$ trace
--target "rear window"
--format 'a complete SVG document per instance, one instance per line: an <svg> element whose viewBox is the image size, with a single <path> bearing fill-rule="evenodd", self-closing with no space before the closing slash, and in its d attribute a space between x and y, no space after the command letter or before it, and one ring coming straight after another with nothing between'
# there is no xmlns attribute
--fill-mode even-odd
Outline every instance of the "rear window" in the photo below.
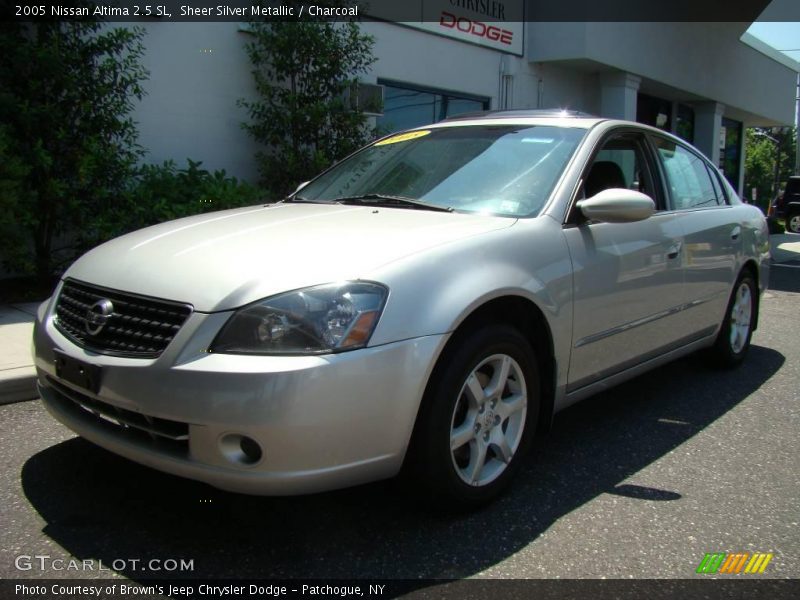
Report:
<svg viewBox="0 0 800 600"><path fill-rule="evenodd" d="M790 178L787 184L785 192L787 194L800 194L800 178Z"/></svg>

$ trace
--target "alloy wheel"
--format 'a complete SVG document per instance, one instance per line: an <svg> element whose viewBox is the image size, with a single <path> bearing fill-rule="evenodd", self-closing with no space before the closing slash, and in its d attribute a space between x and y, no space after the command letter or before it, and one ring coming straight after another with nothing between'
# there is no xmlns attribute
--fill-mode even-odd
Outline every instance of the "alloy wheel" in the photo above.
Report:
<svg viewBox="0 0 800 600"><path fill-rule="evenodd" d="M750 286L745 281L741 281L737 290L735 299L731 308L730 321L730 342L731 350L737 354L742 351L747 341L750 330L752 319L752 298Z"/></svg>
<svg viewBox="0 0 800 600"><path fill-rule="evenodd" d="M456 471L461 480L471 486L484 486L495 480L503 473L518 449L525 427L528 399L528 391L521 367L512 357L505 354L495 354L482 360L470 373L463 384L452 415L450 433L451 458Z"/></svg>

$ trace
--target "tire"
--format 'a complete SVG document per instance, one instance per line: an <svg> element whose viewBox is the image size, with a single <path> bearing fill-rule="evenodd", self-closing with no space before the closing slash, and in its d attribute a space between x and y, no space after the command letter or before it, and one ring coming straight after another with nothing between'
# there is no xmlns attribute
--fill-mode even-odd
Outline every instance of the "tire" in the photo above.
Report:
<svg viewBox="0 0 800 600"><path fill-rule="evenodd" d="M428 506L450 511L474 509L496 498L509 484L530 447L537 425L541 393L540 377L534 351L524 337L512 327L498 324L484 327L454 339L435 370L425 394L409 452L411 481Z"/></svg>
<svg viewBox="0 0 800 600"><path fill-rule="evenodd" d="M726 310L726 314L714 346L710 350L710 357L714 365L725 368L731 368L739 365L744 359L749 348L754 324L756 320L758 308L758 291L755 281L750 273L746 272L739 277L734 287Z"/></svg>
<svg viewBox="0 0 800 600"><path fill-rule="evenodd" d="M785 220L787 232L800 233L800 212L796 212L787 216L786 220Z"/></svg>

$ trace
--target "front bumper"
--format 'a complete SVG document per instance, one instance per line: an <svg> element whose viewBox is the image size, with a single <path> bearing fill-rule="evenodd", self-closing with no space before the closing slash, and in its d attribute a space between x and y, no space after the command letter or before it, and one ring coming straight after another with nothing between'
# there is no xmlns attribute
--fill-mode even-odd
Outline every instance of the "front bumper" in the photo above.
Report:
<svg viewBox="0 0 800 600"><path fill-rule="evenodd" d="M39 316L34 329L34 356L41 396L50 414L83 437L111 451L159 470L208 483L218 488L245 493L272 495L304 494L349 486L394 476L401 467L426 382L446 335L428 336L340 354L289 357L210 354L205 350L230 313L193 314L164 353L156 359L133 359L94 354L77 346L54 327L50 307ZM97 395L56 376L54 349L102 369L101 383ZM261 450L259 460L247 460L234 446L242 436L256 442Z"/></svg>

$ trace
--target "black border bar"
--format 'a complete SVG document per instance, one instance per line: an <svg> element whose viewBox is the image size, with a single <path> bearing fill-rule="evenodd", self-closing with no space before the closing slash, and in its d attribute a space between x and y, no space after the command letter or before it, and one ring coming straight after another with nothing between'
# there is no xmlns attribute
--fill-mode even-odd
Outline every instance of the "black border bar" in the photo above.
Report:
<svg viewBox="0 0 800 600"><path fill-rule="evenodd" d="M664 2L649 0L313 0L309 1L283 0L92 0L106 15L91 14L89 18L113 22L169 21L174 22L222 21L237 22L259 19L289 21L309 18L328 21L375 18L386 21L405 21L418 22L428 20L450 5L464 14L485 15L486 22L496 20L490 15L497 14L496 5L503 5L507 21L544 22L735 22L750 23L756 20L769 5L771 0L671 0ZM81 0L0 0L0 20L5 21L70 20L88 18L75 10L88 3ZM784 15L771 9L767 13L771 21L800 21L800 4L785 3L789 8ZM358 14L347 16L323 16L323 9L332 5L352 7ZM272 9L268 16L253 16L253 7L259 4ZM123 8L126 14L118 14Z"/></svg>
<svg viewBox="0 0 800 600"><path fill-rule="evenodd" d="M710 578L699 576L693 579L593 580L548 580L544 579L516 580L503 579L421 580L177 580L162 579L133 581L124 579L0 579L0 597L4 599L55 600L87 598L139 600L166 598L193 600L223 599L228 600L250 599L311 600L357 599L382 600L405 598L416 600L476 600L480 599L527 600L640 600L670 600L684 598L702 598L706 600L788 600L800 597L800 579L756 579L761 576Z"/></svg>

